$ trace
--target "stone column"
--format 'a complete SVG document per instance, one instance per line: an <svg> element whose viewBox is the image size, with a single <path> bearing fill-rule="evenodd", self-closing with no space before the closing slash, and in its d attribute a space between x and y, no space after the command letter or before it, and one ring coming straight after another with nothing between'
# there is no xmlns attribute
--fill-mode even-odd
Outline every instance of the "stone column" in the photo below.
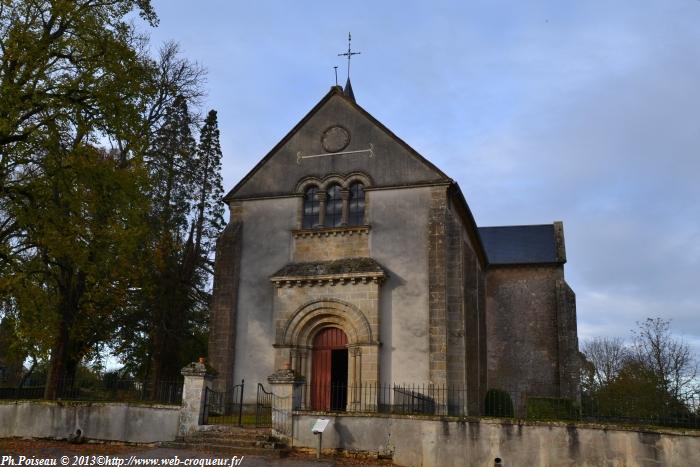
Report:
<svg viewBox="0 0 700 467"><path fill-rule="evenodd" d="M198 426L203 424L204 418L206 392L207 388L211 388L212 379L214 375L208 370L203 358L198 362L193 362L182 369L181 373L184 377L182 403L180 411L179 428L179 436L184 436L198 430Z"/></svg>
<svg viewBox="0 0 700 467"><path fill-rule="evenodd" d="M342 207L341 226L347 226L348 224L349 210L349 206L350 192L347 190L341 190Z"/></svg>
<svg viewBox="0 0 700 467"><path fill-rule="evenodd" d="M318 191L316 196L319 202L319 217L318 224L314 227L323 227L325 224L326 202L327 197L325 191Z"/></svg>
<svg viewBox="0 0 700 467"><path fill-rule="evenodd" d="M350 360L348 381L351 383L349 385L347 411L357 411L361 410L362 396L363 392L361 371L362 365L362 354L360 346L350 346L349 349ZM366 390L370 388L365 388Z"/></svg>

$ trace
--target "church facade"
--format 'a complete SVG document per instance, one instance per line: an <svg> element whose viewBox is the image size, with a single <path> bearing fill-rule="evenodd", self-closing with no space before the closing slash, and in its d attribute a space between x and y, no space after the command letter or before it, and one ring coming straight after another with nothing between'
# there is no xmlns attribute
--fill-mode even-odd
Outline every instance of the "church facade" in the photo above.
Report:
<svg viewBox="0 0 700 467"><path fill-rule="evenodd" d="M208 362L218 373L214 388L224 391L245 378L247 388L267 383L267 377L280 368L291 368L313 388L336 384L352 386L403 383L465 388L465 413L483 414L486 391L493 388L508 392L519 411L528 397L578 398L578 349L574 293L564 279L565 250L562 224L494 227L478 227L458 184L356 104L349 82L344 90L336 85L225 197L232 217L217 244ZM254 391L246 390L246 400L254 401Z"/></svg>

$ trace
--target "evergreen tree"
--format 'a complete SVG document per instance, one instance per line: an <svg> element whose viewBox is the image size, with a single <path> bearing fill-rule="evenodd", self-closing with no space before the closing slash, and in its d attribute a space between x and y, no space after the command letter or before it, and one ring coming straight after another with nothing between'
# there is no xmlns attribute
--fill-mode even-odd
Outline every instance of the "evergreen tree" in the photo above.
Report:
<svg viewBox="0 0 700 467"><path fill-rule="evenodd" d="M197 189L196 201L197 205L196 216L196 234L195 243L199 254L204 254L207 260L214 249L214 243L225 224L223 217L224 207L222 200L224 194L223 189L221 171L221 151L216 110L210 110L205 121L200 133L200 140L197 153L196 175Z"/></svg>
<svg viewBox="0 0 700 467"><path fill-rule="evenodd" d="M161 381L178 378L181 367L206 349L206 337L212 252L215 239L223 227L221 156L216 111L209 112L200 134L200 143L196 147L192 135L192 121L185 98L177 98L166 112L164 122L157 133L147 159L147 164L153 185L149 193L152 201L151 216L151 274L144 279L141 294L143 302L139 317L132 322L138 332L126 328L121 350L125 351L128 364L138 373L146 375L154 386Z"/></svg>

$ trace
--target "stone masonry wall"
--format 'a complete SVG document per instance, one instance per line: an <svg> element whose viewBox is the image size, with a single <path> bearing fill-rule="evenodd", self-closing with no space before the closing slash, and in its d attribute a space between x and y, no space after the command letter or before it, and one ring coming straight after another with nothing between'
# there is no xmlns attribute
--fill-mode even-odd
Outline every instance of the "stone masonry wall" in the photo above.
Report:
<svg viewBox="0 0 700 467"><path fill-rule="evenodd" d="M485 305L483 298L483 272L465 226L455 207L444 198L445 193L442 188L433 188L429 232L429 283L430 291L429 306L431 350L430 358L432 381L438 384L447 384L460 389L453 395L457 400L449 402L467 407L468 413L479 415L485 390L486 374L486 330L484 321ZM446 364L445 379L441 381L443 357Z"/></svg>
<svg viewBox="0 0 700 467"><path fill-rule="evenodd" d="M340 227L329 229L301 230L292 232L293 242L293 262L303 262L326 261L343 258L362 257L369 257L369 227L363 226L355 227Z"/></svg>
<svg viewBox="0 0 700 467"><path fill-rule="evenodd" d="M275 287L275 295L274 299L276 347L275 366L281 368L287 363L291 363L292 367L308 379L311 375L309 342L297 342L289 343L283 341L285 330L299 311L314 307L317 302L320 307L315 313L320 316L324 314L326 308L336 308L341 311L325 319L326 325L335 325L345 331L351 346L358 345L362 355L360 371L364 382L378 382L378 371L379 299L380 282L368 281L326 283L322 285L314 284ZM359 314L349 313L346 306L339 302L346 303L358 310ZM360 331L359 342L353 342L352 330ZM365 319L369 325L371 336L366 336L362 331L365 326ZM309 323L315 318L310 316Z"/></svg>
<svg viewBox="0 0 700 467"><path fill-rule="evenodd" d="M464 362L466 369L466 384L468 395L468 414L477 415L482 414L480 409L484 393L484 382L485 366L483 362L485 356L483 346L486 336L483 327L483 304L480 298L479 284L482 274L480 265L474 251L465 244L463 251L464 272L463 276L465 295L465 330L466 342L464 358Z"/></svg>
<svg viewBox="0 0 700 467"><path fill-rule="evenodd" d="M178 433L178 426L181 406L149 405L119 402L36 401L4 400L0 402L0 438L39 438L66 439L79 429L86 439L135 443L151 443L175 440Z"/></svg>
<svg viewBox="0 0 700 467"><path fill-rule="evenodd" d="M523 415L527 396L559 396L559 353L557 281L563 280L563 268L559 266L522 267L492 267L487 274L488 387L505 390L511 394L518 416Z"/></svg>
<svg viewBox="0 0 700 467"><path fill-rule="evenodd" d="M329 416L323 415L331 420L323 435L323 446L330 455L336 449L348 452L366 452L389 456L398 465L422 467L435 467L494 466L496 457L501 460L501 465L512 467L586 466L590 467L609 466L647 467L652 466L685 466L696 465L700 446L700 431L682 432L658 429L637 430L612 426L549 422L520 422L516 424L509 420L471 418L467 420L418 418L398 415L374 416L340 415ZM317 436L310 431L319 414L295 414L293 418L294 446L315 449L318 443Z"/></svg>
<svg viewBox="0 0 700 467"><path fill-rule="evenodd" d="M437 385L444 385L448 383L447 374L447 287L445 270L446 264L446 256L447 192L446 187L441 186L431 188L431 199L428 232L429 304L429 364L430 382Z"/></svg>
<svg viewBox="0 0 700 467"><path fill-rule="evenodd" d="M239 213L240 206L233 206L232 211L232 220L227 226L217 241L210 328L208 347L208 359L212 367L217 370L218 375L213 384L215 389L219 391L225 391L233 386L233 372L235 347L238 289L240 275L241 223L234 220Z"/></svg>
<svg viewBox="0 0 700 467"><path fill-rule="evenodd" d="M564 280L558 280L556 284L557 290L557 314L558 336L559 370L559 376L560 396L577 400L580 398L580 364L578 350L578 344L575 293Z"/></svg>
<svg viewBox="0 0 700 467"><path fill-rule="evenodd" d="M445 245L447 252L445 260L447 323L447 384L461 388L465 388L467 382L465 357L466 353L465 342L465 299L463 249L469 247L462 242L461 227L458 220L450 209L446 214L446 226ZM462 400L450 402L463 404L467 402L464 397L466 393L462 391L459 395Z"/></svg>

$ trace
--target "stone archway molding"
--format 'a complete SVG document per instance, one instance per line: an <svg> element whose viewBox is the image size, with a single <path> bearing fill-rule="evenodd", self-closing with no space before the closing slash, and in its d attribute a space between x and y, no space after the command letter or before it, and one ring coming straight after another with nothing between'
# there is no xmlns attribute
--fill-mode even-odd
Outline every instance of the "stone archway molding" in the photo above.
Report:
<svg viewBox="0 0 700 467"><path fill-rule="evenodd" d="M323 327L338 327L346 333L349 345L366 345L375 344L369 321L363 312L355 306L342 300L330 298L312 300L304 304L295 311L287 323L282 334L282 340L281 345L305 347L310 348L314 334Z"/></svg>

